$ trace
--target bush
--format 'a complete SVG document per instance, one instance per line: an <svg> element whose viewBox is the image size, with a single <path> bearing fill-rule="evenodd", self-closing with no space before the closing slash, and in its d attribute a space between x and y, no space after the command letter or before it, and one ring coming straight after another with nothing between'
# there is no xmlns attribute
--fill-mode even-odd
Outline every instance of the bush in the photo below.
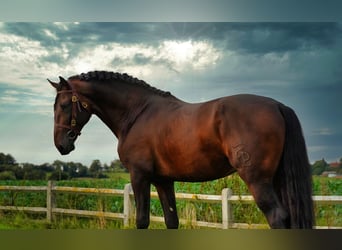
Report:
<svg viewBox="0 0 342 250"><path fill-rule="evenodd" d="M0 180L16 180L16 178L15 174L11 171L3 171L5 172L1 172L0 175Z"/></svg>

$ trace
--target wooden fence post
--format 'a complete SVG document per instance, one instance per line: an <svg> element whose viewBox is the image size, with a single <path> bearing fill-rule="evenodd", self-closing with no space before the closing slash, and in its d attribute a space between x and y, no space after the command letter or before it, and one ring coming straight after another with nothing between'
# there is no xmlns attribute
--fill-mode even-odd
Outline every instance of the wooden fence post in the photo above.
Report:
<svg viewBox="0 0 342 250"><path fill-rule="evenodd" d="M124 190L124 213L123 211L124 217L124 221L123 223L125 228L129 227L134 217L134 198L130 196L130 194L132 191L132 187L130 183L129 183L125 185Z"/></svg>
<svg viewBox="0 0 342 250"><path fill-rule="evenodd" d="M52 222L53 218L53 208L57 207L56 206L56 203L55 194L53 190L53 189L55 186L55 182L53 181L48 181L47 190L47 198L46 202L47 214L47 220L50 224Z"/></svg>
<svg viewBox="0 0 342 250"><path fill-rule="evenodd" d="M222 197L222 228L225 229L229 229L229 227L232 221L231 206L229 200L232 195L232 190L228 188L224 188L221 193Z"/></svg>

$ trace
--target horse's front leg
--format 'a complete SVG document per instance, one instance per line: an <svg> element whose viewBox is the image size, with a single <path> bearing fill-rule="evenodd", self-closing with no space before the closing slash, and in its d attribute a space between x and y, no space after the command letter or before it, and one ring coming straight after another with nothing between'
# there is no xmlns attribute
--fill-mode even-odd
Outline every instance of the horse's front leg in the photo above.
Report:
<svg viewBox="0 0 342 250"><path fill-rule="evenodd" d="M135 199L136 207L136 227L139 229L144 229L148 228L150 220L150 187L151 183L150 182L143 174L139 173L131 173L131 181Z"/></svg>
<svg viewBox="0 0 342 250"><path fill-rule="evenodd" d="M166 225L168 229L177 229L179 225L179 221L177 213L175 196L174 187L174 182L172 181L168 182L166 181L164 182L155 182L154 184L157 189L158 194L161 202L164 214L165 222Z"/></svg>

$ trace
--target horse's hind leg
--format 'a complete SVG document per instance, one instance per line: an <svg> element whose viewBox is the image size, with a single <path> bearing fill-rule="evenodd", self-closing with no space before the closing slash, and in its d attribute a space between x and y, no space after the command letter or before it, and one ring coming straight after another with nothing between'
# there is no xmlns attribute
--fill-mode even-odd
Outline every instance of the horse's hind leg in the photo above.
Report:
<svg viewBox="0 0 342 250"><path fill-rule="evenodd" d="M289 216L282 206L277 196L273 187L272 183L268 182L264 182L248 183L246 182L258 206L265 215L271 228L290 228L289 221Z"/></svg>
<svg viewBox="0 0 342 250"><path fill-rule="evenodd" d="M155 186L157 190L162 206L164 214L165 222L168 229L174 229L178 228L179 224L179 221L176 208L176 203L174 189L174 185L173 181L169 181L171 182L160 182L154 183Z"/></svg>
<svg viewBox="0 0 342 250"><path fill-rule="evenodd" d="M260 163L258 164L252 164L252 160L247 164L243 165L238 168L237 171L239 175L244 181L247 185L254 198L256 203L266 217L269 224L271 228L290 228L289 215L282 205L273 186L273 176L276 169L273 164L264 165ZM268 162L274 162L274 160Z"/></svg>

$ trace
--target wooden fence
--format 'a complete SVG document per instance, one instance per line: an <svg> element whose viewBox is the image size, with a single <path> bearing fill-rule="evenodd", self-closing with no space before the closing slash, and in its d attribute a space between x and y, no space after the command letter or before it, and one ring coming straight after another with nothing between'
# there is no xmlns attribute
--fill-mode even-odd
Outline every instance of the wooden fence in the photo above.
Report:
<svg viewBox="0 0 342 250"><path fill-rule="evenodd" d="M0 210L24 211L27 212L46 213L47 221L52 222L54 215L57 214L74 215L82 217L98 217L102 218L123 220L124 227L129 227L134 221L135 214L134 201L134 195L130 184L126 184L124 190L116 189L85 188L56 186L54 182L49 181L47 186L0 186L0 191L13 191L36 192L46 192L46 207L29 207L7 206L0 206ZM258 224L234 223L232 219L232 203L240 202L241 203L251 203L255 201L251 195L233 195L230 189L226 188L222 190L221 195L192 194L188 193L176 193L176 199L181 200L196 201L210 203L221 203L222 211L222 223L217 223L201 221L191 221L192 225L200 227L219 228L223 229L234 228L267 228L267 225ZM81 210L58 208L56 202L56 196L57 192L69 193L88 194L106 195L115 196L123 196L124 202L124 208L122 213L118 213L98 211L93 211ZM313 196L314 202L320 204L342 204L342 196ZM164 217L151 216L151 221L158 222L164 222ZM158 198L157 192L151 192L151 198ZM329 228L337 228L335 227L321 226L316 228L324 229ZM186 223L189 221L181 218L179 223Z"/></svg>

